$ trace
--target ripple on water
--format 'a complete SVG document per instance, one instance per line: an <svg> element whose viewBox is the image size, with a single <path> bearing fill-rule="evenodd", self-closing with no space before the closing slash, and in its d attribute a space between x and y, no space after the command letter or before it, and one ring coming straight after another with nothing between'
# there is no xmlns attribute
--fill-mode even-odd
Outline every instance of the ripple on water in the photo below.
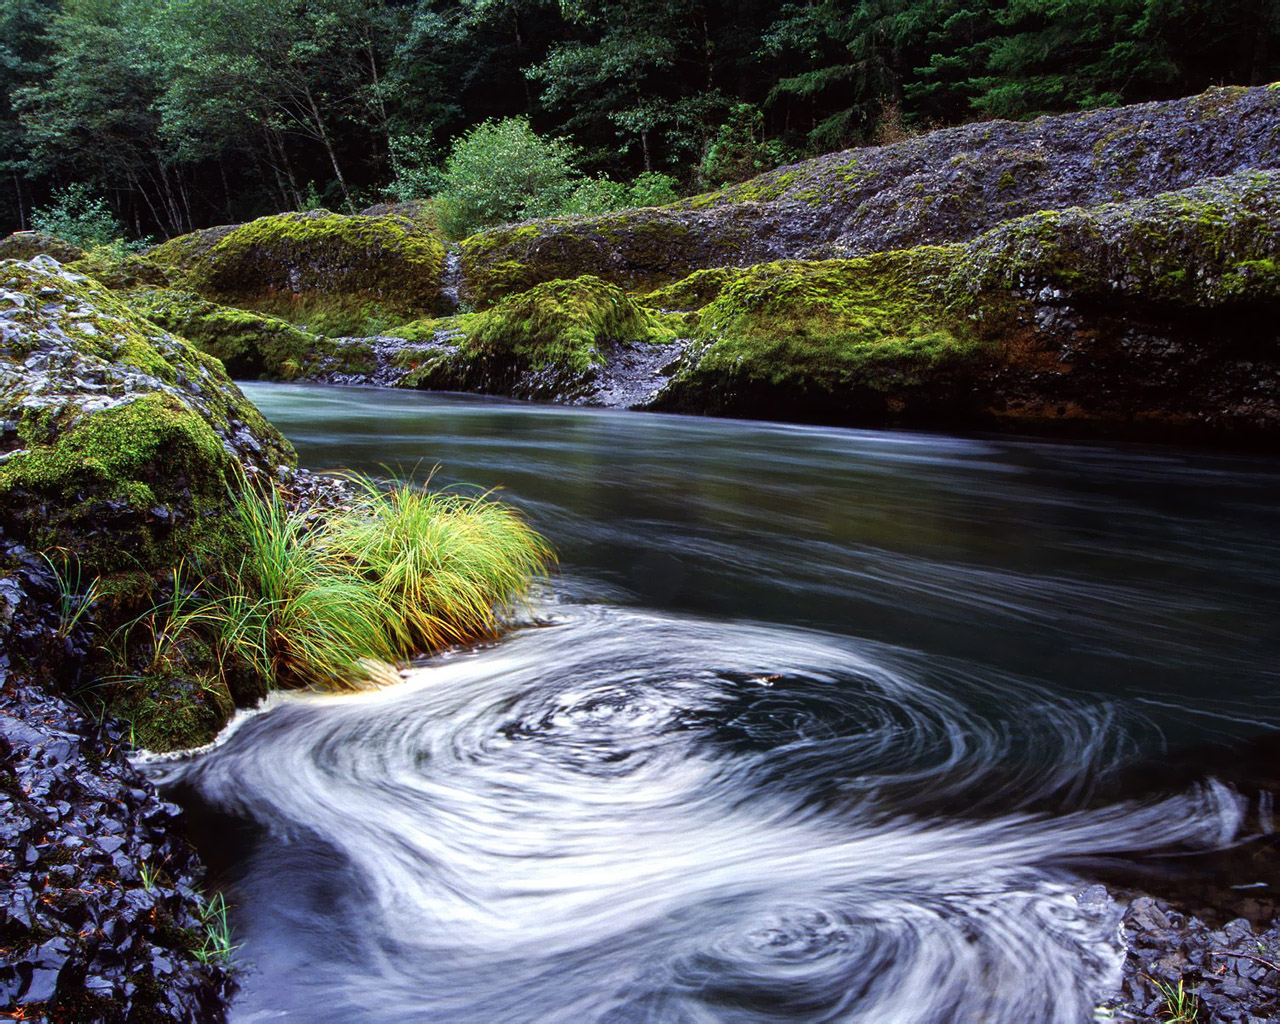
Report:
<svg viewBox="0 0 1280 1024"><path fill-rule="evenodd" d="M526 630L493 649L423 667L396 688L353 696L287 698L239 727L226 742L191 759L153 764L158 781L189 785L209 807L254 821L272 838L247 851L231 887L244 957L256 964L234 1013L242 1021L282 1014L307 1021L903 1021L1079 1022L1115 980L1120 954L1113 906L1078 903L1070 861L1181 842L1210 843L1232 833L1239 813L1231 794L1211 787L1156 804L1089 807L1089 786L1124 761L1139 724L1100 704L1055 697L1023 681L905 652L812 633L586 607L565 609L556 628Z"/></svg>

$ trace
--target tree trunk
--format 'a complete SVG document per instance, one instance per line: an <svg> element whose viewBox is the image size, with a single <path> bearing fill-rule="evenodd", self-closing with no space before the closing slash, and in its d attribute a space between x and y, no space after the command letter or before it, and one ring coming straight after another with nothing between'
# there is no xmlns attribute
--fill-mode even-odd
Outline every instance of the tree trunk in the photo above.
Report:
<svg viewBox="0 0 1280 1024"><path fill-rule="evenodd" d="M348 212L354 212L351 196L317 104L308 86L305 93L318 137L328 155L336 177L343 195Z"/></svg>
<svg viewBox="0 0 1280 1024"><path fill-rule="evenodd" d="M15 188L19 226L20 230L27 230L27 222L21 184L21 179L15 170L12 175Z"/></svg>

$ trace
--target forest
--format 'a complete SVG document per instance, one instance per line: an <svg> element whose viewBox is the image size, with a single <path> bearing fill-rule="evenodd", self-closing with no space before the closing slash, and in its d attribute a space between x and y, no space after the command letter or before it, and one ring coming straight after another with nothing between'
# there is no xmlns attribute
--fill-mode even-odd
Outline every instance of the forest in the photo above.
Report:
<svg viewBox="0 0 1280 1024"><path fill-rule="evenodd" d="M1273 0L958 0L809 0L781 5L760 0L4 0L0 5L0 156L4 231L48 224L51 213L104 217L117 235L158 240L204 226L293 209L357 210L376 203L429 197L441 189L452 147L477 132L533 139L538 159L552 162L564 188L532 213L587 212L667 198L744 178L779 164L847 146L890 141L936 127L994 117L1014 119L1189 94L1216 84L1258 84L1280 78L1280 6Z"/></svg>

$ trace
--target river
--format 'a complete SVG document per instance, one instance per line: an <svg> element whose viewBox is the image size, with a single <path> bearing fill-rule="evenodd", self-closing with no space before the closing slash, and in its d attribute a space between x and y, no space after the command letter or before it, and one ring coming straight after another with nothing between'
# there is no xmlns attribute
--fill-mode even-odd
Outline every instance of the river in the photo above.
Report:
<svg viewBox="0 0 1280 1024"><path fill-rule="evenodd" d="M1103 867L1225 842L1268 816L1270 804L1213 780L1236 777L1241 751L1280 733L1280 460L1179 450L812 427L531 405L461 396L300 385L249 384L244 391L297 446L302 465L501 489L557 547L560 570L505 641L423 662L398 686L353 696L279 695L208 752L147 768L188 808L230 903L244 972L233 1021L508 1022L1079 1022L1116 983L1121 957L1115 903L1076 897Z"/></svg>

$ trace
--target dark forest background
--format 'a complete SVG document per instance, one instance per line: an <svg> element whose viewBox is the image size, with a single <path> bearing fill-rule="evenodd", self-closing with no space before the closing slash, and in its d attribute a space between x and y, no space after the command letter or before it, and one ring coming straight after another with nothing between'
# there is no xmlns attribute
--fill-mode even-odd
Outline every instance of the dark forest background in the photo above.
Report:
<svg viewBox="0 0 1280 1024"><path fill-rule="evenodd" d="M707 187L814 153L902 137L927 128L994 116L1010 118L1190 94L1215 84L1259 84L1280 78L1280 4L1275 0L914 0L822 0L783 4L746 0L0 0L0 71L5 83L0 119L0 217L6 230L30 226L32 213L54 202L101 203L131 237L159 237L281 210L317 207L352 210L377 202L429 196L453 141L485 121L525 116L537 136L567 141L562 151L591 180L627 182L646 171L669 175L684 192Z"/></svg>

